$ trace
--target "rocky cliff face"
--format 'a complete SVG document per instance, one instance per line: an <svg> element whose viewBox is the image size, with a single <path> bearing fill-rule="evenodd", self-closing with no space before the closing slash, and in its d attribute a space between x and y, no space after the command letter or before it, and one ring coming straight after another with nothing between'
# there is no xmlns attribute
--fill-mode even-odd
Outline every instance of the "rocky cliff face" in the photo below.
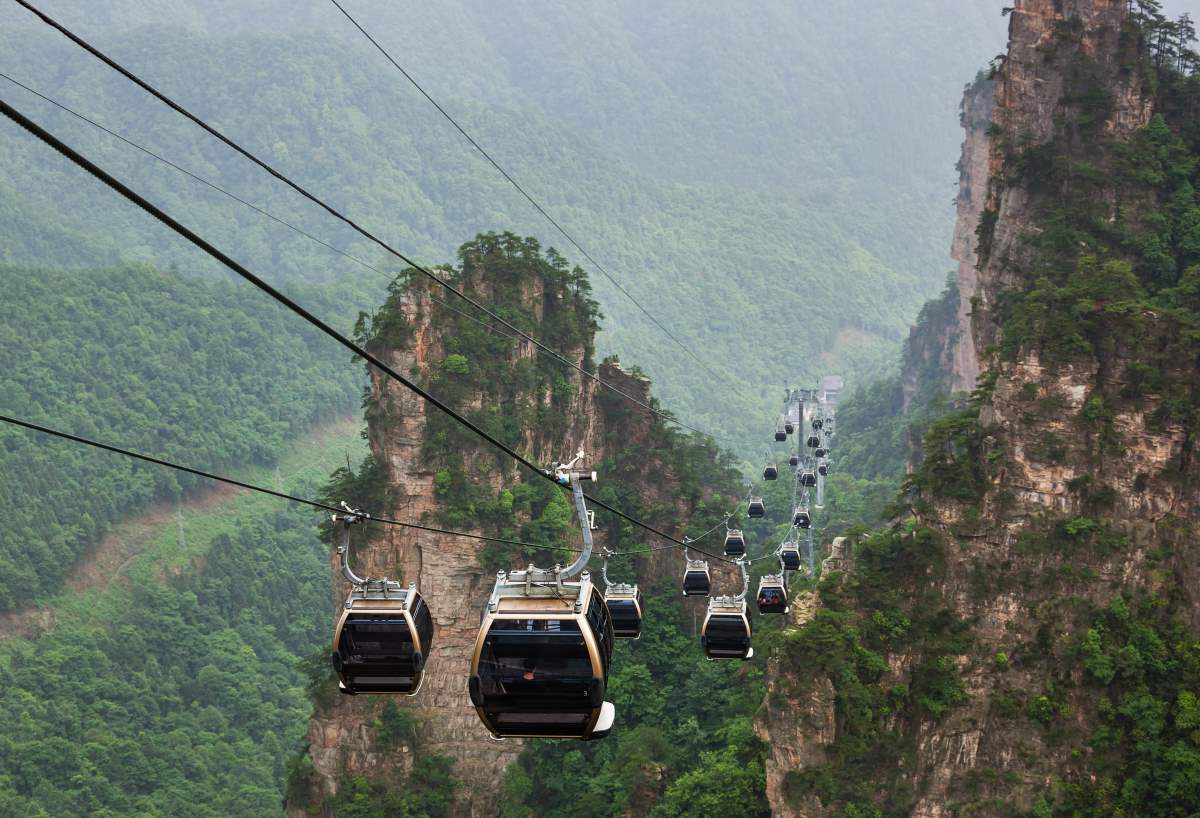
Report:
<svg viewBox="0 0 1200 818"><path fill-rule="evenodd" d="M981 368L986 374L971 406L933 425L905 492L910 515L891 530L863 537L826 569L815 611L780 636L770 667L770 695L760 730L771 742L767 775L774 814L788 816L869 815L952 816L1184 814L1196 808L1200 792L1178 782L1193 769L1162 748L1191 753L1188 685L1195 681L1182 645L1194 643L1200 611L1195 575L1200 507L1195 452L1197 355L1190 302L1173 295L1195 275L1189 256L1162 225L1179 218L1161 207L1174 196L1180 213L1195 207L1188 147L1176 134L1194 127L1194 114L1176 115L1174 131L1158 114L1178 107L1161 89L1172 81L1154 66L1125 0L1019 0L1012 11L1008 56L995 77L993 104L968 94L956 254L965 310L944 327L968 321L969 333L945 332L924 342L922 361L940 361L960 388ZM1164 245L1156 269L1147 259L1158 240Z"/></svg>
<svg viewBox="0 0 1200 818"><path fill-rule="evenodd" d="M535 462L549 464L585 451L589 467L601 469L601 491L606 477L618 476L660 511L660 522L672 511L681 527L689 510L670 464L656 456L662 426L650 413L577 372L539 358L529 342L498 333L449 309L423 282L413 281L398 289L369 329L372 348L400 372L413 373L466 415L508 441ZM456 785L453 814L475 818L497 815L505 769L522 751L521 740L491 741L467 696L466 678L481 611L493 585L496 567L521 568L529 559L491 552L479 541L388 527L377 530L357 550L355 563L372 576L388 575L417 583L436 618L435 646L419 696L397 702L417 720L416 737L396 748L380 751L375 726L387 697L330 697L318 708L308 733L313 771L309 806L291 805L292 817L326 810L348 780L358 777L396 791L405 786L414 752L451 757ZM485 443L447 423L439 411L388 378L373 372L366 402L370 449L386 475L387 516L489 535L514 536L538 514L538 499L522 506L522 472ZM462 271L456 283L478 300L504 312L581 367L589 367L595 314L582 282L555 260L545 263L532 243L489 235L464 247ZM650 381L610 360L597 367L600 378L638 402L650 404ZM665 550L642 558L636 568L643 582L682 571L679 554ZM335 564L334 610L339 609L346 589ZM579 545L573 508L563 541ZM603 525L594 538L597 551L609 541ZM591 567L598 580L598 559Z"/></svg>
<svg viewBox="0 0 1200 818"><path fill-rule="evenodd" d="M995 83L989 76L981 76L967 88L962 102L960 119L965 135L959 167L960 180L956 208L956 220L950 255L957 264L952 283L940 299L929 303L907 340L902 378L903 398L902 409L907 410L919 394L967 392L974 389L981 370L971 324L972 299L977 289L977 228L987 203L992 162L990 131L995 103Z"/></svg>

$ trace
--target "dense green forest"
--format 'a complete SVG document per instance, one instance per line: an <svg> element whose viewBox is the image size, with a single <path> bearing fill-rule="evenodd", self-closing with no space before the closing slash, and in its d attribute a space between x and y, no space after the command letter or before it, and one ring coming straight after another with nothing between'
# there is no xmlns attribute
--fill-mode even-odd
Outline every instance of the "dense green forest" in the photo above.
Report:
<svg viewBox="0 0 1200 818"><path fill-rule="evenodd" d="M306 731L310 705L305 691L309 681L299 662L328 640L330 584L327 541L318 538L315 513L267 496L238 496L210 508L185 508L166 525L121 529L121 536L142 549L118 574L88 592L67 592L49 600L55 624L49 632L23 639L0 633L0 702L7 719L0 736L0 816L53 816L278 816L289 759ZM296 448L283 446L280 468L288 491L312 497L336 463L363 450L356 424L341 424L338 436ZM261 468L246 476L259 482L271 482L271 468Z"/></svg>
<svg viewBox="0 0 1200 818"><path fill-rule="evenodd" d="M0 271L0 410L14 416L199 468L233 473L249 465L274 463L282 446L304 433L313 423L350 412L359 375L338 347L281 308L260 309L257 295L229 282L190 279L138 265L69 271L2 265ZM77 558L104 535L112 524L158 501L171 500L208 486L205 481L98 451L47 440L8 425L0 429L0 500L8 510L7 524L0 529L0 611L56 589ZM345 313L326 290L302 285L303 297L329 314Z"/></svg>
<svg viewBox="0 0 1200 818"><path fill-rule="evenodd" d="M963 15L956 0L890 1L891 12L859 16L839 7L810 10L772 3L753 16L731 3L562 7L534 4L515 12L469 0L408 9L373 3L351 4L455 112L645 305L693 349L703 349L725 388L671 343L603 278L590 271L608 319L598 347L638 363L655 379L665 404L734 447L749 450L779 388L837 369L858 379L886 364L922 301L936 291L945 265L960 83L999 47L1002 19L982 0ZM327 4L271 4L250 14L236 3L171 1L150 5L56 2L51 10L206 117L421 260L449 257L463 236L497 228L533 236L581 260L460 138ZM270 181L14 7L3 9L0 40L11 74L371 263L381 264L380 252ZM212 265L5 124L0 127L0 163L19 170L0 180L0 208L14 225L0 258L38 264L98 266L129 258L196 272ZM361 310L375 306L385 281L237 205L5 83L5 96L255 268L280 280L337 281ZM446 53L470 53L471 60L443 60Z"/></svg>

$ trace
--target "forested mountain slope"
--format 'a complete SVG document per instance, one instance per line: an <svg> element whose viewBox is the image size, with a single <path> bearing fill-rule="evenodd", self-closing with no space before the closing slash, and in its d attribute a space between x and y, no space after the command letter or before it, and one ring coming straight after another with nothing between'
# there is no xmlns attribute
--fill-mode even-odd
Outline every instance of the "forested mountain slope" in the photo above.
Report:
<svg viewBox="0 0 1200 818"><path fill-rule="evenodd" d="M460 2L413 7L368 3L351 6L455 114L678 336L708 356L727 384L722 391L599 275L595 287L609 319L600 347L637 361L661 383L666 404L741 445L781 385L836 367L857 375L887 359L922 300L936 291L944 276L957 89L997 49L1000 18L982 1L955 15L946 0L925 0L863 15L838 6L816 10L771 3L749 15L738 4L570 6ZM153 5L53 2L47 9L420 260L447 258L465 234L503 228L534 235L579 261L569 248L326 3L257 5L169 2ZM376 264L381 254L167 113L13 5L0 11L7 72ZM192 271L211 266L91 185L5 125L0 155L15 170L0 185L0 205L17 229L1 251L8 260L73 266L133 258ZM105 138L6 83L5 94L253 266L281 280L337 280L363 309L382 292L377 277Z"/></svg>
<svg viewBox="0 0 1200 818"><path fill-rule="evenodd" d="M92 588L64 592L45 599L42 633L0 639L0 705L6 717L0 731L0 815L38 818L142 816L253 817L279 815L288 762L304 730L311 707L304 693L310 679L298 662L328 640L329 544L317 535L317 514L273 498L237 492L215 504L184 502L165 524L116 531L135 542L138 552ZM348 457L359 457L364 446L355 424L337 423L316 441L278 447L279 467L251 469L244 477L304 496L316 496L327 474Z"/></svg>
<svg viewBox="0 0 1200 818"><path fill-rule="evenodd" d="M0 412L197 468L228 472L276 462L281 447L305 433L313 422L342 415L354 406L357 374L337 347L281 309L259 309L255 295L231 283L190 279L141 266L69 271L0 264ZM56 589L76 558L115 522L154 503L208 487L208 482L97 451L50 440L4 424L0 429L0 500L7 510L6 524L0 528L0 611ZM297 288L333 315L341 308L315 287Z"/></svg>

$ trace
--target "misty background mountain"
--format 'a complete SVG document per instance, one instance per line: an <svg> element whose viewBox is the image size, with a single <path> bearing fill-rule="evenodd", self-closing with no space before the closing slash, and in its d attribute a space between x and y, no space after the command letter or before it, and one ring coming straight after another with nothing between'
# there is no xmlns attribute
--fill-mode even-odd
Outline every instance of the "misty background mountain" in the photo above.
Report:
<svg viewBox="0 0 1200 818"><path fill-rule="evenodd" d="M603 278L589 269L606 317L601 349L649 372L665 404L688 421L747 451L782 386L834 370L859 380L887 365L921 303L942 288L947 270L960 88L1004 46L1004 21L989 1L887 2L866 10L847 4L634 3L350 3L347 8L650 310L727 380L717 385ZM45 10L417 259L432 264L453 261L456 246L479 231L506 229L538 237L576 262L584 261L329 4L180 2L50 2ZM244 197L379 266L381 253L134 88L14 4L0 10L5 72ZM219 273L211 262L5 124L0 202L10 224L0 259L83 268L136 259L187 273ZM227 200L0 80L11 100L253 268L281 282L336 282L349 316L380 301L381 278Z"/></svg>

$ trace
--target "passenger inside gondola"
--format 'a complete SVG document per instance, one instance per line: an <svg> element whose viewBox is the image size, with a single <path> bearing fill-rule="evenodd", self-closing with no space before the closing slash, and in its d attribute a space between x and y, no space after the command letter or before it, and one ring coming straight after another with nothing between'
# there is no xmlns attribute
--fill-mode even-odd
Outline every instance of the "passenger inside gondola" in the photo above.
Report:
<svg viewBox="0 0 1200 818"><path fill-rule="evenodd" d="M492 623L483 645L478 666L478 690L482 697L482 706L501 735L581 735L604 693L604 681L596 676L603 670L594 666L578 622L574 619L497 619Z"/></svg>
<svg viewBox="0 0 1200 818"><path fill-rule="evenodd" d="M765 613L776 612L786 607L787 603L785 594L782 589L775 587L763 587L759 592L757 601L760 611Z"/></svg>

